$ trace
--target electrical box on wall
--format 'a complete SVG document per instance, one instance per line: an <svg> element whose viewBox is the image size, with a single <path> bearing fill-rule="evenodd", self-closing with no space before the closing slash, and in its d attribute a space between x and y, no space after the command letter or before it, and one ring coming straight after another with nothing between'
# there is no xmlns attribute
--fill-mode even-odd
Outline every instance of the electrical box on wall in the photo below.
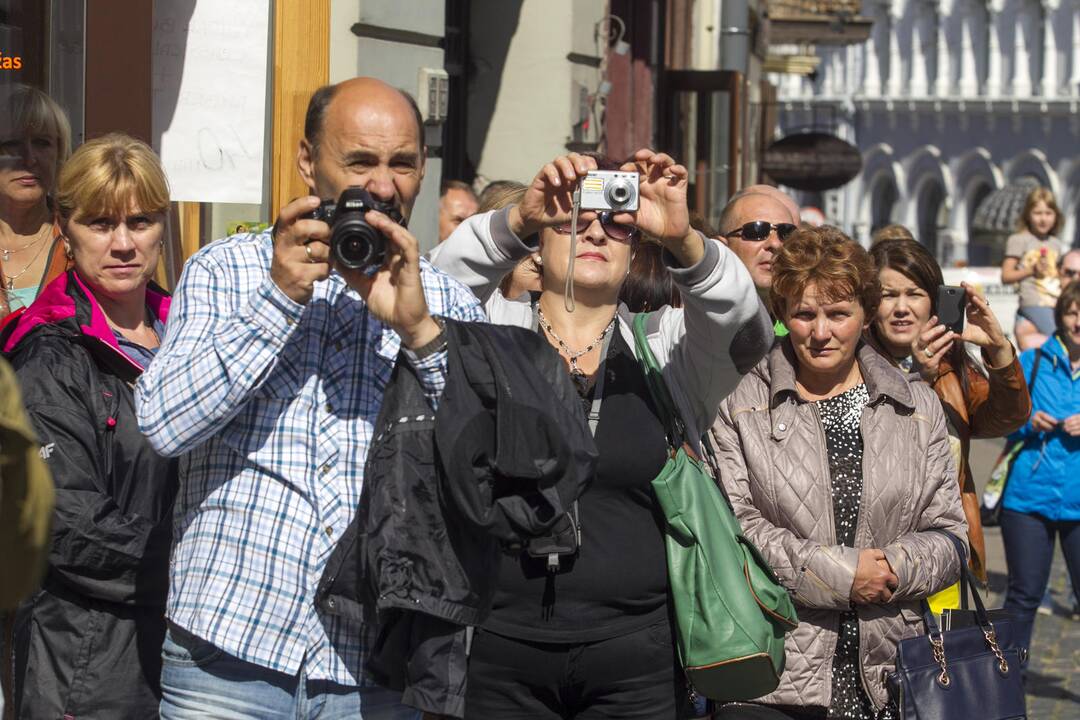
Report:
<svg viewBox="0 0 1080 720"><path fill-rule="evenodd" d="M417 100L421 115L425 123L430 125L439 124L445 121L448 112L449 90L449 74L443 69L439 68L421 67L418 72L418 79Z"/></svg>

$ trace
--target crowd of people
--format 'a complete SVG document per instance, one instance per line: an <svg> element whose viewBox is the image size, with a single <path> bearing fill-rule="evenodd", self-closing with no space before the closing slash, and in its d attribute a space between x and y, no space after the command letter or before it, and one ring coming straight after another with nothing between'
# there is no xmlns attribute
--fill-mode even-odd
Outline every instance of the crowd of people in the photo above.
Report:
<svg viewBox="0 0 1080 720"><path fill-rule="evenodd" d="M559 155L526 183L495 182L478 197L468 183L443 182L437 246L425 257L407 226L425 174L424 128L410 96L376 79L359 78L319 89L309 103L296 165L310 194L284 206L270 229L214 241L189 258L172 295L152 281L169 232L169 187L160 159L142 141L114 132L72 150L65 113L40 90L16 87L1 100L0 235L4 309L0 371L1 482L4 700L16 718L642 718L899 718L884 681L902 640L925 633L922 606L955 586L965 569L948 535L967 541L971 572L985 583L988 565L969 455L973 438L1009 437L1021 443L1004 496L1001 521L1008 563L1007 608L1023 621L1028 644L1058 536L1080 589L1080 253L1058 241L1062 216L1050 192L1034 190L1005 249L1002 280L1021 285L1016 350L978 288L963 284L963 325L941 322L942 267L918 240L895 226L866 249L836 228L804 226L794 199L767 184L734 193L713 228L688 208L689 171L677 159L645 147L623 162L597 153ZM675 637L664 518L651 484L678 446L647 382L636 323L661 372L694 457L715 456L715 473L744 532L796 604L799 622L785 640L785 669L773 693L749 701L704 704L687 679ZM496 567L441 568L423 598L408 583L432 565L403 552L384 565L386 578L358 577L355 608L323 591L347 571L329 560L381 530L357 525L368 473L388 465L412 480L388 508L445 506L463 492L484 507L562 507L552 536L505 543ZM521 459L534 444L513 434L538 409L497 382L504 364L491 357L493 383L451 366L468 323L487 323L544 341L519 362L558 365L560 382L538 393L568 404L580 422L532 425L560 455ZM396 431L440 433L440 407L461 407L463 382L487 398L473 432L496 440L490 453L467 459L472 473L434 482L451 471L385 442ZM385 262L370 269L345 267L331 251L333 228L311 215L322 198L335 198L357 186L407 221L373 209L363 219L385 242ZM633 212L576 207L579 183L595 170L637 172L639 207ZM402 639L381 624L373 584L444 623L406 626L408 654L394 673L372 669ZM426 411L392 420L383 410L411 387ZM544 480L586 468L588 487L571 495ZM453 533L423 538L459 553L467 546ZM498 524L485 515L467 532L482 533ZM501 538L523 534L503 521ZM465 600L453 593L491 587Z"/></svg>

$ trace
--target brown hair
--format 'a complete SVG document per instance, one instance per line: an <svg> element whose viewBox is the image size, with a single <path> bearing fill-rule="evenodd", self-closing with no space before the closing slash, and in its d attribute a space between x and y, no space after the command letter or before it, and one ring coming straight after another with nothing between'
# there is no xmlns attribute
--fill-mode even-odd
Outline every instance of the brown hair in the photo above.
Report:
<svg viewBox="0 0 1080 720"><path fill-rule="evenodd" d="M826 225L816 228L800 228L787 238L773 261L773 277L769 301L774 317L784 319L789 302L798 300L809 285L814 284L824 301L833 302L852 299L860 303L869 320L874 314L880 301L880 285L876 269L867 251L835 227Z"/></svg>
<svg viewBox="0 0 1080 720"><path fill-rule="evenodd" d="M695 212L691 212L690 217L690 226L704 235L709 238L718 238L719 232L699 213Z"/></svg>
<svg viewBox="0 0 1080 720"><path fill-rule="evenodd" d="M1055 222L1049 234L1056 237L1060 234L1064 220L1063 216L1050 189L1043 187L1038 187L1033 189L1028 196L1018 220L1017 229L1035 234L1031 227L1031 213L1039 202L1045 203L1049 209L1055 213Z"/></svg>
<svg viewBox="0 0 1080 720"><path fill-rule="evenodd" d="M104 214L125 216L129 211L132 200L142 212L167 212L169 208L169 189L166 177L158 157L148 145L123 133L111 133L85 143L74 152L62 168L59 178L56 199L57 209L61 218L66 221L75 216L88 217Z"/></svg>
<svg viewBox="0 0 1080 720"><path fill-rule="evenodd" d="M619 298L631 312L646 312L656 310L664 306L681 307L681 296L663 259L664 248L656 241L646 239L637 243L630 265L630 271L621 288Z"/></svg>
<svg viewBox="0 0 1080 720"><path fill-rule="evenodd" d="M871 247L870 254L879 272L887 268L898 272L906 277L926 293L930 299L932 316L937 314L938 288L945 283L940 266L928 249L916 240L902 237L895 237L882 240ZM968 392L968 375L966 369L971 361L962 342L956 342L948 358L949 363L957 370L963 392ZM895 362L888 352L875 323L870 326L870 337L881 353Z"/></svg>
<svg viewBox="0 0 1080 720"><path fill-rule="evenodd" d="M901 239L915 241L915 237L907 227L899 224L891 224L883 227L874 232L872 236L871 246L887 240Z"/></svg>
<svg viewBox="0 0 1080 720"><path fill-rule="evenodd" d="M902 274L927 293L931 300L932 314L937 314L937 288L944 283L941 268L929 251L921 244L914 240L898 237L882 240L871 247L870 254L879 272L883 269L891 269Z"/></svg>
<svg viewBox="0 0 1080 720"><path fill-rule="evenodd" d="M1080 282L1071 282L1062 290L1054 308L1054 314L1056 329L1060 333L1064 320L1064 316L1074 304L1080 309Z"/></svg>

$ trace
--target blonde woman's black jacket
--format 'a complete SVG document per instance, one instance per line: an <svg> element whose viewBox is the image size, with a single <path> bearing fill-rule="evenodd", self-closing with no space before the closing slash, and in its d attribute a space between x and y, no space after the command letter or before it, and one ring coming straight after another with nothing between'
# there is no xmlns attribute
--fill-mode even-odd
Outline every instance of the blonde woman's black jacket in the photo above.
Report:
<svg viewBox="0 0 1080 720"><path fill-rule="evenodd" d="M386 391L365 467L364 485L357 515L331 555L316 598L324 612L378 620L381 630L369 666L382 684L405 691L404 702L426 711L462 717L465 691L464 625L480 625L489 613L496 587L500 553L506 545L521 545L531 537L545 534L564 516L592 477L597 455L580 400L559 357L543 337L522 328L447 321L448 379L436 412L431 409L409 364L399 360Z"/></svg>
<svg viewBox="0 0 1080 720"><path fill-rule="evenodd" d="M133 718L156 717L159 697L160 649L164 635L173 503L178 486L176 461L158 456L139 432L133 404L133 385L143 368L121 350L91 292L71 270L49 284L33 304L5 326L0 341L20 380L28 416L41 443L41 451L57 487L51 547L43 586L19 610L16 624L15 681L19 718L102 717ZM169 297L152 289L146 303L163 323L167 318Z"/></svg>

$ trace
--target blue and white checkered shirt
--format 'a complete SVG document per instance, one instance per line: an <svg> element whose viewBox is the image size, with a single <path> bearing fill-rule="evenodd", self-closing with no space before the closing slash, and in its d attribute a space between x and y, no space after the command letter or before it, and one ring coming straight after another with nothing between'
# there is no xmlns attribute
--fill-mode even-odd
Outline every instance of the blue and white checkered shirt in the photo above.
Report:
<svg viewBox="0 0 1080 720"><path fill-rule="evenodd" d="M306 307L290 300L270 278L272 239L267 233L229 237L200 250L186 265L173 301L163 346L137 385L136 398L140 427L156 450L168 456L182 455L167 615L171 621L240 659L293 676L303 667L308 677L349 685L367 685L361 669L369 639L363 626L341 618L320 615L313 602L316 588L335 543L351 521L360 498L366 454L386 386L401 345L397 334L370 315L363 300L336 274L317 285ZM422 279L430 312L459 320L482 321L485 317L472 292L422 260ZM412 362L433 406L445 382L446 351Z"/></svg>

